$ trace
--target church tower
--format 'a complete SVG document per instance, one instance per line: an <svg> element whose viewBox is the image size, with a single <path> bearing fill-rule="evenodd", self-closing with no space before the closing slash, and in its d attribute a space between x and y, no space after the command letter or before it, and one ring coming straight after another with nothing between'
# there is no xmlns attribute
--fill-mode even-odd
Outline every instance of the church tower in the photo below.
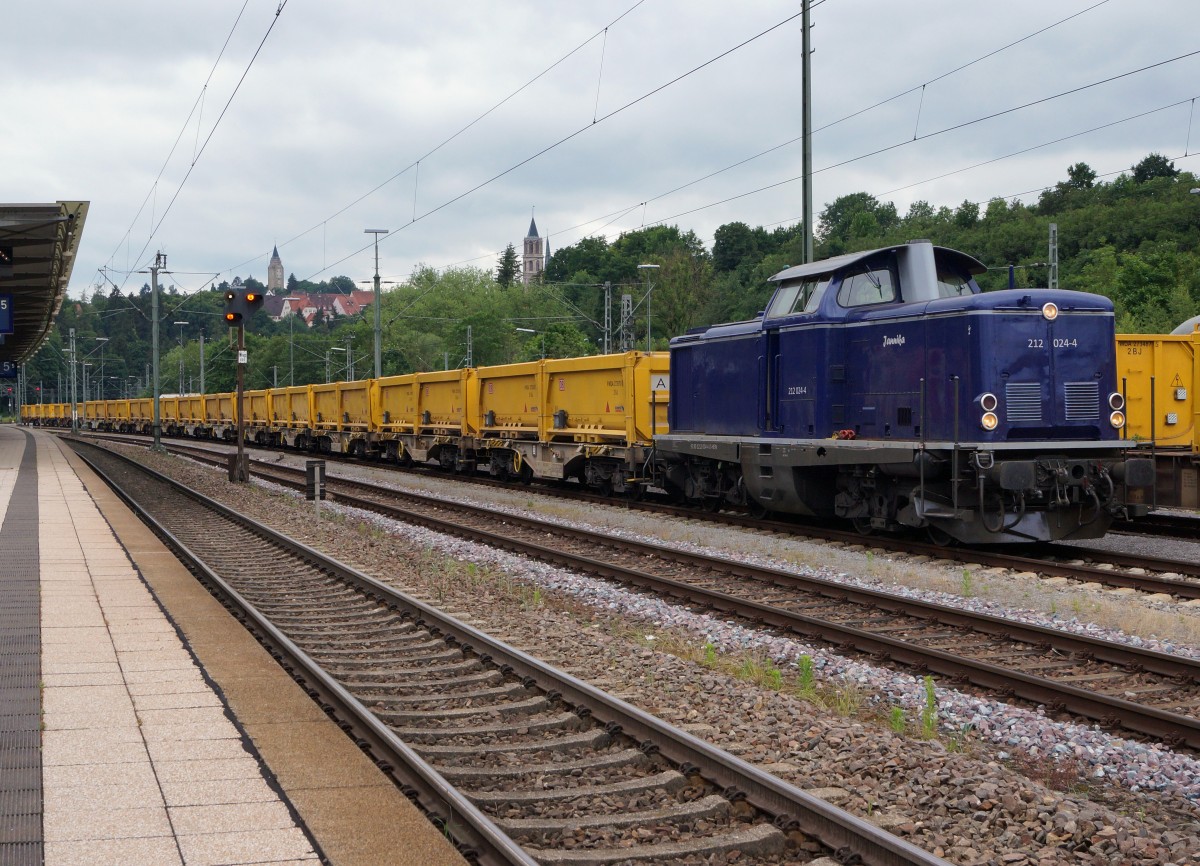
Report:
<svg viewBox="0 0 1200 866"><path fill-rule="evenodd" d="M275 245L268 268L267 293L277 293L282 294L285 287L284 269L278 251Z"/></svg>
<svg viewBox="0 0 1200 866"><path fill-rule="evenodd" d="M524 240L522 267L522 279L525 284L536 278L540 277L545 268L546 258L545 239L539 236L535 220L531 217L531 221L527 235Z"/></svg>

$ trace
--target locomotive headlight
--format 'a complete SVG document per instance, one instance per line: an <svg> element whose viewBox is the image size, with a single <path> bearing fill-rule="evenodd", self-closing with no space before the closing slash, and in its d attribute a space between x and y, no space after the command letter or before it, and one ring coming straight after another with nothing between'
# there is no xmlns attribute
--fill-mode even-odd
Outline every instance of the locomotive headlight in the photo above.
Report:
<svg viewBox="0 0 1200 866"><path fill-rule="evenodd" d="M981 418L981 427L986 431L990 431L995 430L998 425L998 418L996 414L992 412L985 412Z"/></svg>
<svg viewBox="0 0 1200 866"><path fill-rule="evenodd" d="M1042 308L1042 313L1045 319L1049 321L1052 321L1056 319L1059 313L1059 309L1055 303L1051 302L1047 302Z"/></svg>
<svg viewBox="0 0 1200 866"><path fill-rule="evenodd" d="M1113 411L1110 416L1110 423L1113 428L1120 429L1125 425L1125 416L1123 412L1119 411Z"/></svg>
<svg viewBox="0 0 1200 866"><path fill-rule="evenodd" d="M990 413L995 411L998 405L998 401L997 396L989 392L982 394L979 398L979 402L982 409L986 412Z"/></svg>
<svg viewBox="0 0 1200 866"><path fill-rule="evenodd" d="M1109 395L1108 402L1111 409L1116 410L1120 410L1124 408L1125 402L1124 396L1119 392L1114 392Z"/></svg>

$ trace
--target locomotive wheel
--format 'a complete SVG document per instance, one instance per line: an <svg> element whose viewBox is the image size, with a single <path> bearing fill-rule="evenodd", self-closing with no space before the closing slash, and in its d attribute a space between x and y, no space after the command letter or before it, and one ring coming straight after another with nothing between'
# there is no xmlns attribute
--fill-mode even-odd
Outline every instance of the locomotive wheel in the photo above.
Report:
<svg viewBox="0 0 1200 866"><path fill-rule="evenodd" d="M852 524L856 532L863 536L870 536L875 534L875 530L871 523L870 517L856 517L852 519Z"/></svg>

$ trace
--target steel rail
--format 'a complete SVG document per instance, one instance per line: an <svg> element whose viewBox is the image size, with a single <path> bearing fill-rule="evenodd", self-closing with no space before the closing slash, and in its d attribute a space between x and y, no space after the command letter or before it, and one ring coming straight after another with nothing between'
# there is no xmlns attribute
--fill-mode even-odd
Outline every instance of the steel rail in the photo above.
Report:
<svg viewBox="0 0 1200 866"><path fill-rule="evenodd" d="M90 467L197 575L256 637L271 649L273 656L332 719L348 722L357 745L372 758L381 771L391 776L404 793L415 792L428 812L440 818L444 829L455 838L463 840L472 848L463 854L483 864L510 864L514 866L537 866L536 862L485 815L283 633L140 504L86 454L76 452ZM122 455L107 452L146 472L149 476L286 549L322 565L333 563L322 555Z"/></svg>
<svg viewBox="0 0 1200 866"><path fill-rule="evenodd" d="M1033 571L1048 577L1060 577L1118 588L1130 588L1149 593L1165 593L1187 600L1200 599L1200 581L1170 580L1148 575L1130 574L1087 565L1068 565L1014 552L977 547L945 546L898 537L863 534L826 525L758 518L735 512L712 512L655 502L622 500L599 496L580 490L570 492L549 486L540 486L539 493L691 519L705 519L727 525L800 537L877 547L891 553L923 555L942 560L1022 571ZM1127 555L1048 543L1035 547L1046 555L1074 559L1084 556L1101 557L1115 565L1200 578L1200 562ZM169 447L191 456L220 454L211 449L187 443L171 443ZM512 486L486 479L455 476L456 480L508 489ZM353 465L372 465L343 455L321 455L322 459L331 459ZM118 435L91 434L88 438L143 442ZM259 465L275 466L260 460ZM283 449L282 453L298 453ZM282 467L295 472L294 467Z"/></svg>
<svg viewBox="0 0 1200 866"><path fill-rule="evenodd" d="M335 501L441 532L637 586L794 633L802 634L922 670L927 670L1007 696L1013 696L1166 741L1200 749L1200 720L931 648L678 581L464 525L427 514L330 490ZM1200 682L1200 661L1042 627L814 577L622 539L619 545L644 554L710 568L722 569L739 576L789 586L836 600L863 604L989 635L1054 649L1134 669ZM594 541L594 534L544 521L406 492L376 488L380 493L424 500L437 507L484 514L543 533ZM260 469L292 473L292 469L262 464ZM348 480L347 485L375 488L366 482ZM300 488L303 484L285 479L274 479Z"/></svg>
<svg viewBox="0 0 1200 866"><path fill-rule="evenodd" d="M540 688L590 712L611 730L654 744L660 753L684 768L693 768L724 788L727 796L743 795L750 804L775 818L781 829L799 828L835 851L838 860L884 866L950 866L947 862L776 777L554 667L259 522L124 456L107 452L270 542L304 557L383 603L405 606L417 616L416 623L438 630L448 644L455 644L489 662L511 666L515 672L532 678ZM313 696L331 716L343 713L354 719L355 734L371 748L386 748L415 771L404 783L422 785L421 792L452 807L451 815L470 819L469 827L500 854L507 855L511 845L526 859L502 859L508 863L532 863L518 846L358 702L243 599L116 485L108 476L93 466L101 477L155 529L209 577L231 603L243 608L258 630L290 655L318 685ZM387 773L398 776L397 768L376 760Z"/></svg>

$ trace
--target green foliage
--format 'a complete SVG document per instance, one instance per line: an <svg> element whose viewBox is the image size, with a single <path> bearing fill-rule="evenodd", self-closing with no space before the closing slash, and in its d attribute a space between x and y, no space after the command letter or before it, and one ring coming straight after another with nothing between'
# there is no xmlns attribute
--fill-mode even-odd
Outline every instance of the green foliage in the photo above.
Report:
<svg viewBox="0 0 1200 866"><path fill-rule="evenodd" d="M930 676L925 676L923 681L924 689L924 698L920 715L921 733L924 738L929 739L936 737L938 721L938 707L934 679Z"/></svg>
<svg viewBox="0 0 1200 866"><path fill-rule="evenodd" d="M799 659L797 681L797 692L802 696L809 696L814 693L815 685L815 679L813 663L812 657L806 654L802 654Z"/></svg>
<svg viewBox="0 0 1200 866"><path fill-rule="evenodd" d="M613 242L594 236L554 251L541 284L523 285L519 279L519 257L510 246L499 259L496 275L473 267L439 272L422 266L406 283L383 293L383 364L385 375L441 369L466 363L469 326L472 362L478 365L597 353L603 340L604 282L610 282L615 323L622 293L633 296L638 349L645 346L647 306L655 349L665 349L670 338L698 326L753 318L764 309L774 289L768 277L803 260L803 234L799 225L770 229L733 221L716 229L711 256L694 232L662 225L625 233ZM1200 181L1154 152L1111 181L1098 183L1090 165L1079 161L1032 206L1000 199L951 207L917 200L901 218L894 205L863 192L840 196L821 210L815 238L818 258L922 238L972 254L993 269L977 278L984 290L1006 288L1010 263L1019 287L1046 286L1048 223L1058 223L1061 287L1105 294L1114 301L1120 333L1163 333L1200 311L1200 197L1188 194ZM40 382L44 402L70 399L66 357L68 328L75 328L78 358L89 362L89 382L101 382L106 397L149 395L150 286L132 289L98 288L63 304L50 338L27 366L30 400ZM357 317L318 320L312 329L257 313L247 335L250 389L288 383L293 360L295 384L324 381L327 354L335 378L347 375L344 353L328 351L352 341L356 378L369 375L373 350L372 316L369 308ZM184 360L184 389L199 389L199 333L206 332L205 382L208 392L232 390L236 371L228 334L221 321L223 282L186 292L167 284L162 292L161 391L169 394L179 389L179 360ZM356 284L346 275L315 283L289 275L286 293L351 292ZM175 321L184 321L182 350ZM638 264L657 264L658 270L638 271ZM251 276L243 284L262 288Z"/></svg>
<svg viewBox="0 0 1200 866"><path fill-rule="evenodd" d="M521 263L517 256L514 246L509 243L497 263L495 282L506 288L513 286L514 281L521 275Z"/></svg>

